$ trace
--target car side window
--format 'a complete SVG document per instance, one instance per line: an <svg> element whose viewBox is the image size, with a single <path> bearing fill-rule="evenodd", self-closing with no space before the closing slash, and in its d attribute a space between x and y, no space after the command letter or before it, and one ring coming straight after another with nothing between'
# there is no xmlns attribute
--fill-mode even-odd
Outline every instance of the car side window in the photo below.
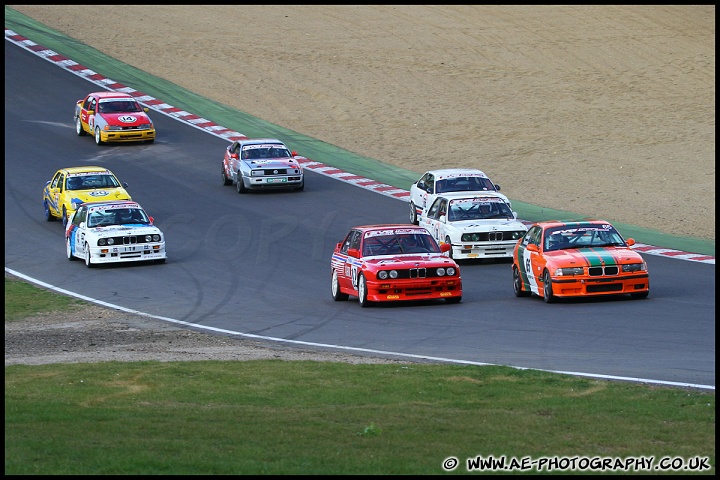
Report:
<svg viewBox="0 0 720 480"><path fill-rule="evenodd" d="M439 210L440 206L441 198L437 198L434 202L428 212L428 218L436 219L437 218L437 214Z"/></svg>
<svg viewBox="0 0 720 480"><path fill-rule="evenodd" d="M87 212L86 208L82 207L76 212L72 220L72 224L76 226L79 226L81 222L83 222L86 220Z"/></svg>
<svg viewBox="0 0 720 480"><path fill-rule="evenodd" d="M96 111L96 106L97 104L95 99L93 98L91 98L90 103L88 110Z"/></svg>
<svg viewBox="0 0 720 480"><path fill-rule="evenodd" d="M361 236L359 231L354 231L352 236L350 240L350 243L349 248L359 249L360 247Z"/></svg>
<svg viewBox="0 0 720 480"><path fill-rule="evenodd" d="M62 181L63 177L62 173L57 173L54 177L51 183L50 187L53 188L60 188L62 185Z"/></svg>
<svg viewBox="0 0 720 480"><path fill-rule="evenodd" d="M523 239L523 245L526 246L529 244L534 244L538 246L540 245L540 237L541 231L539 227L531 227L526 234Z"/></svg>

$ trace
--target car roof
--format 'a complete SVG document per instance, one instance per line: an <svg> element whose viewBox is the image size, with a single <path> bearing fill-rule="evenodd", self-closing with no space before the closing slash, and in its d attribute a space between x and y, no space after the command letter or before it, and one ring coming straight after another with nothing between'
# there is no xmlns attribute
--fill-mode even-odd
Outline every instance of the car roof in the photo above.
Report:
<svg viewBox="0 0 720 480"><path fill-rule="evenodd" d="M484 178L488 178L486 174L482 171L478 169L460 168L449 168L443 169L432 170L425 173L432 173L436 178L436 180L440 179L473 176L479 176Z"/></svg>
<svg viewBox="0 0 720 480"><path fill-rule="evenodd" d="M92 173L104 173L108 172L113 173L105 167L95 166L79 166L77 167L67 167L59 170L69 174Z"/></svg>
<svg viewBox="0 0 720 480"><path fill-rule="evenodd" d="M601 219L580 219L582 220L572 221L548 220L534 223L536 225L541 227L544 229L556 227L562 227L566 226L570 227L580 225L586 225L590 224L597 225L601 225L605 224L612 225L611 222L606 221Z"/></svg>
<svg viewBox="0 0 720 480"><path fill-rule="evenodd" d="M443 197L449 200L454 200L460 198L468 198L489 197L496 198L505 201L505 197L501 194L495 192L489 191L458 191L456 192L448 192L437 194L436 193L436 197Z"/></svg>
<svg viewBox="0 0 720 480"><path fill-rule="evenodd" d="M101 91L99 92L94 92L89 95L91 95L101 99L111 98L128 99L135 100L135 97L127 93L111 91Z"/></svg>
<svg viewBox="0 0 720 480"><path fill-rule="evenodd" d="M242 145L249 145L266 144L271 143L280 144L284 145L284 144L281 140L277 139L266 138L264 139L249 139L238 141Z"/></svg>
<svg viewBox="0 0 720 480"><path fill-rule="evenodd" d="M409 229L421 231L424 233L429 233L425 227L416 225L408 224L374 224L372 225L365 225L353 227L355 229L363 231L379 230L388 229Z"/></svg>
<svg viewBox="0 0 720 480"><path fill-rule="evenodd" d="M81 205L87 206L89 209L94 207L113 208L142 208L137 202L128 200L118 200L114 201L107 201L89 202L85 202Z"/></svg>

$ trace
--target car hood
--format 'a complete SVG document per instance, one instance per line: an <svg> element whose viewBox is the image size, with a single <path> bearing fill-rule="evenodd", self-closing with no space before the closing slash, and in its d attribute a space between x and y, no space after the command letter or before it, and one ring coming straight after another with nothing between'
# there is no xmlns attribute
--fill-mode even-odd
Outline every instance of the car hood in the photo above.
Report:
<svg viewBox="0 0 720 480"><path fill-rule="evenodd" d="M276 159L260 159L244 160L245 163L251 168L276 169L301 168L299 162L294 159L286 158Z"/></svg>
<svg viewBox="0 0 720 480"><path fill-rule="evenodd" d="M597 266L618 264L637 263L642 261L642 256L638 253L626 247L604 247L600 248L577 248L546 252L545 256L548 261L559 265L586 266Z"/></svg>
<svg viewBox="0 0 720 480"><path fill-rule="evenodd" d="M115 237L119 236L134 235L160 234L162 233L159 228L153 225L138 225L121 225L101 226L89 228L88 231L95 235L98 238Z"/></svg>
<svg viewBox="0 0 720 480"><path fill-rule="evenodd" d="M145 124L152 123L149 117L143 112L133 112L129 113L104 113L99 115L110 125L115 126L131 127Z"/></svg>
<svg viewBox="0 0 720 480"><path fill-rule="evenodd" d="M456 262L450 258L442 254L436 253L430 253L426 254L412 254L390 255L367 257L363 258L368 265L374 265L380 268L412 268L420 266L428 267L437 266L456 266Z"/></svg>
<svg viewBox="0 0 720 480"><path fill-rule="evenodd" d="M130 200L131 198L127 191L120 187L114 188L102 188L87 190L70 191L70 201L75 209L78 203L91 202L117 200Z"/></svg>
<svg viewBox="0 0 720 480"><path fill-rule="evenodd" d="M479 220L475 220L466 220L449 222L448 225L463 231L471 231L475 232L482 231L493 231L495 230L504 231L527 230L524 224L514 219L493 219Z"/></svg>

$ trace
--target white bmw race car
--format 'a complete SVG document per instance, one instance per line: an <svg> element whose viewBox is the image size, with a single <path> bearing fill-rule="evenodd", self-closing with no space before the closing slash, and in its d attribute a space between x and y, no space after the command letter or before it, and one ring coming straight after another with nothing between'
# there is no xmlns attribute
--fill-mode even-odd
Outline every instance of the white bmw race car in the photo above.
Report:
<svg viewBox="0 0 720 480"><path fill-rule="evenodd" d="M450 244L449 256L454 259L500 258L512 257L513 249L518 240L526 233L527 227L517 219L517 215L499 193L453 192L436 195L431 205L424 211L420 224L428 230L438 242Z"/></svg>
<svg viewBox="0 0 720 480"><path fill-rule="evenodd" d="M72 260L79 258L84 259L86 266L90 268L98 264L126 262L147 261L162 263L166 261L165 238L160 229L153 224L154 219L147 214L138 203L131 201L83 202L70 217L65 234L67 259Z"/></svg>

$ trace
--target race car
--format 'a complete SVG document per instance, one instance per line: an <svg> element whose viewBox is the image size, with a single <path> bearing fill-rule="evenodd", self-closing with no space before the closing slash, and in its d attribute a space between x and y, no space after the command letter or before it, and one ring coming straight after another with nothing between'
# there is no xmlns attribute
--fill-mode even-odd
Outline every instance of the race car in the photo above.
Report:
<svg viewBox="0 0 720 480"><path fill-rule="evenodd" d="M127 190L128 184L120 182L114 174L106 168L98 166L86 166L82 167L70 167L59 169L48 183L47 181L42 193L45 221L52 221L58 218L62 219L63 226L67 226L67 219L75 211L78 204L91 201L128 200L132 200Z"/></svg>
<svg viewBox="0 0 720 480"><path fill-rule="evenodd" d="M235 183L238 193L243 194L252 190L269 189L289 189L300 191L304 190L304 175L302 165L295 159L297 152L289 150L284 143L276 139L248 139L234 142L226 148L222 164L222 184L228 186Z"/></svg>
<svg viewBox="0 0 720 480"><path fill-rule="evenodd" d="M154 219L148 215L138 203L131 201L110 201L108 202L90 202L81 204L71 217L65 230L66 254L68 259L72 261L78 258L84 259L86 266L91 268L99 264L146 261L161 263L166 261L165 237L159 228L153 224Z"/></svg>
<svg viewBox="0 0 720 480"><path fill-rule="evenodd" d="M501 258L511 258L516 242L527 232L527 227L517 219L517 215L499 194L493 192L472 194L467 192L451 192L436 195L432 204L423 214L420 224L428 230L438 242L451 245L449 252L450 257L456 259Z"/></svg>
<svg viewBox="0 0 720 480"><path fill-rule="evenodd" d="M76 102L73 118L78 136L93 135L97 145L113 142L134 142L143 141L147 143L153 143L156 137L156 132L153 122L147 114L149 109L140 105L134 97L126 93L105 91L89 93L85 98Z"/></svg>
<svg viewBox="0 0 720 480"><path fill-rule="evenodd" d="M480 193L495 192L500 192L500 186L493 183L483 171L475 169L459 168L448 168L428 171L417 181L411 185L409 202L410 218L410 223L418 225L422 217L423 211L430 207L436 194L462 191L467 192L471 191ZM511 206L511 202L504 194L498 194Z"/></svg>
<svg viewBox="0 0 720 480"><path fill-rule="evenodd" d="M459 303L462 299L462 283L459 265L445 254L450 245L438 245L426 229L420 226L396 224L379 224L353 227L342 242L337 243L331 258L331 293L334 301L346 301L350 295L357 297L361 307L368 307L374 302L444 299L446 303Z"/></svg>
<svg viewBox="0 0 720 480"><path fill-rule="evenodd" d="M553 303L557 298L601 296L628 294L633 298L646 298L649 294L649 275L647 265L642 256L631 248L636 242L631 238L625 240L611 224L604 220L585 220L573 222L563 222L554 220L534 223L514 248L512 270L514 296L522 297L534 294L543 298L546 303Z"/></svg>

